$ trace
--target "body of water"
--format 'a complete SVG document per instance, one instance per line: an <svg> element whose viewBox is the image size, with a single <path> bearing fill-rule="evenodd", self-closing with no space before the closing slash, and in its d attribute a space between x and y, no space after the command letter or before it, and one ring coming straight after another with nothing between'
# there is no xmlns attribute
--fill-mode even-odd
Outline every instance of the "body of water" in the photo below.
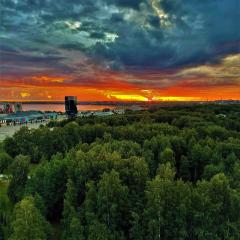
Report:
<svg viewBox="0 0 240 240"><path fill-rule="evenodd" d="M26 103L22 105L23 109L23 111L28 111L32 110L39 111L48 111L65 112L65 105L63 104L28 104ZM6 138L8 136L10 137L17 131L22 127L22 125L18 125L12 126L14 125L9 126L5 125L2 125L0 128L0 142ZM106 108L113 109L115 108L115 106L103 105L78 105L78 111L94 111L106 109ZM30 128L37 128L42 124L46 125L45 124L48 122L41 123L43 122L39 123L29 123L27 126ZM1 105L0 103L0 107L1 109Z"/></svg>
<svg viewBox="0 0 240 240"><path fill-rule="evenodd" d="M61 112L65 112L65 108L64 104L23 104L23 111L35 110L38 111L52 111ZM92 111L101 110L106 108L113 109L114 107L115 106L101 105L78 105L78 111Z"/></svg>

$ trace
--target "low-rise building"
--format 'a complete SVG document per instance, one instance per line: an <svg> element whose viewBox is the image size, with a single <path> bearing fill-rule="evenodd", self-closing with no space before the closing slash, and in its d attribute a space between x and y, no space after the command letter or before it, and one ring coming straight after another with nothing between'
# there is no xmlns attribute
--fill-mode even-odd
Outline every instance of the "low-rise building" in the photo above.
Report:
<svg viewBox="0 0 240 240"><path fill-rule="evenodd" d="M43 122L50 119L54 120L58 118L58 114L54 112L44 113L40 111L26 111L22 112L18 112L9 114L1 114L0 117L0 123L3 124L9 125L24 124L36 122Z"/></svg>

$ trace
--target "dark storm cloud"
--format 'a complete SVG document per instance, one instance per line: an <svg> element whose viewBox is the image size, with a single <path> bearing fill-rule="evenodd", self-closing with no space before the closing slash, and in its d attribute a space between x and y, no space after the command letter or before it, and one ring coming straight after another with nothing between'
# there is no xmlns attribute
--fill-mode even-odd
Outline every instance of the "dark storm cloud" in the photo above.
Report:
<svg viewBox="0 0 240 240"><path fill-rule="evenodd" d="M115 60L125 64L127 66L137 67L139 66L143 67L152 66L166 66L169 64L169 60L175 55L174 50L168 44L164 42L162 33L158 31L142 31L141 29L137 29L132 29L121 29L118 39L113 43L105 45L106 44L100 44L96 46L94 54L104 56L104 58ZM155 39L159 39L156 44ZM124 34L126 30L127 34Z"/></svg>
<svg viewBox="0 0 240 240"><path fill-rule="evenodd" d="M91 38L98 39L103 39L104 37L104 33L100 32L92 32L90 35Z"/></svg>
<svg viewBox="0 0 240 240"><path fill-rule="evenodd" d="M116 5L121 7L125 7L129 8L138 9L140 4L143 1L139 0L129 0L131 1L127 0L106 0L104 1L110 4Z"/></svg>
<svg viewBox="0 0 240 240"><path fill-rule="evenodd" d="M23 63L23 64L26 63L26 64L30 63L35 64L45 64L47 65L52 63L56 63L56 62L61 60L65 58L64 57L48 56L35 56L19 53L17 51L15 55L13 52L0 51L1 57L1 61L5 62L4 63L13 61L20 64Z"/></svg>
<svg viewBox="0 0 240 240"><path fill-rule="evenodd" d="M105 67L111 68L115 70L144 71L145 68L162 69L178 68L190 65L195 65L216 62L222 57L228 54L240 52L240 34L239 27L240 11L239 0L207 0L203 1L195 0L108 0L89 0L85 1L73 0L2 0L0 4L1 10L1 31L0 36L2 44L6 47L2 49L1 60L11 66L18 65L24 66L29 64L38 68L46 67L48 71L52 70L65 71L81 71L81 67L77 66L77 62L82 59L82 54ZM20 54L11 54L15 51ZM5 66L5 72L9 69ZM69 55L65 53L69 50Z"/></svg>

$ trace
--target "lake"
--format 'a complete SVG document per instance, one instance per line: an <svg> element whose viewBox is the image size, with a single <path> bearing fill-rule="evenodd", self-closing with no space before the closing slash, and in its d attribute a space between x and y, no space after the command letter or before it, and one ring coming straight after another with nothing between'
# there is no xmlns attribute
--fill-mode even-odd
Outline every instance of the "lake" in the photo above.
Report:
<svg viewBox="0 0 240 240"><path fill-rule="evenodd" d="M52 111L61 112L65 112L65 105L63 104L23 104L23 111L35 110L40 111ZM101 110L106 108L113 109L114 107L115 106L101 105L78 105L78 111L92 111Z"/></svg>

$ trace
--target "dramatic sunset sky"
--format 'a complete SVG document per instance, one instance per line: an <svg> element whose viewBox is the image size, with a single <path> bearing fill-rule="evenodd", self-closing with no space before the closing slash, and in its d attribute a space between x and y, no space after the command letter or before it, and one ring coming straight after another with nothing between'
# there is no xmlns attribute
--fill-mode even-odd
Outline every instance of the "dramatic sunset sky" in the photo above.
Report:
<svg viewBox="0 0 240 240"><path fill-rule="evenodd" d="M64 95L76 95L80 101L140 100L144 101L157 100L191 100L240 99L240 0L235 0L0 0L0 101L5 100L27 101L36 100L46 101L63 100Z"/></svg>

